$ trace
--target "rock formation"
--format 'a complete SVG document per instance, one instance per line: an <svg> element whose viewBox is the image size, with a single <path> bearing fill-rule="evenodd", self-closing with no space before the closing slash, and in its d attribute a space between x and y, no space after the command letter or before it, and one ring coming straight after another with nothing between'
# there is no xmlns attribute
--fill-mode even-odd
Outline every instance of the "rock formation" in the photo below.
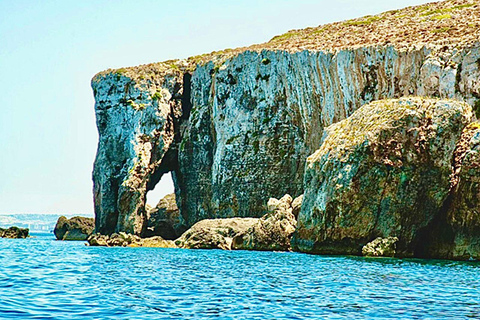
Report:
<svg viewBox="0 0 480 320"><path fill-rule="evenodd" d="M379 237L374 240L366 244L362 249L362 253L364 256L381 257L393 257L396 252L396 244L399 238L395 237L381 238Z"/></svg>
<svg viewBox="0 0 480 320"><path fill-rule="evenodd" d="M305 174L305 192L302 207L298 220L297 232L293 240L294 245L298 250L306 252L332 254L361 254L362 246L378 237L398 237L397 252L399 256L413 256L421 232L438 214L449 193L454 150L464 127L468 125L472 117L471 107L467 104L453 101L417 98L404 98L396 100L382 100L363 106L350 117L327 128L321 147L307 159L307 168Z"/></svg>
<svg viewBox="0 0 480 320"><path fill-rule="evenodd" d="M176 202L175 194L169 194L162 198L154 208L147 208L146 213L146 229L142 235L142 237L148 237L159 236L164 239L171 240L177 239L186 229L185 223L182 216L180 214Z"/></svg>
<svg viewBox="0 0 480 320"><path fill-rule="evenodd" d="M165 63L160 66L138 69L122 69L100 73L93 78L92 83L96 104L95 109L99 134L99 143L93 172L96 224L96 230L103 234L124 231L140 235L145 231L146 212L145 208L146 192L153 189L164 173L176 168L175 123L182 114L181 104L184 74L177 69L169 68Z"/></svg>
<svg viewBox="0 0 480 320"><path fill-rule="evenodd" d="M196 223L179 238L175 242L178 247L192 249L216 249L231 250L233 239L239 234L245 233L250 229L258 222L258 218L220 218L218 219L206 219Z"/></svg>
<svg viewBox="0 0 480 320"><path fill-rule="evenodd" d="M303 193L305 159L319 148L325 128L352 115L360 106L375 100L413 96L448 98L468 102L480 116L480 9L477 2L470 0L450 0L301 30L293 30L266 43L178 60L101 72L92 79L99 136L99 144L93 173L96 223L96 231L102 234L125 232L143 236L151 231L145 204L146 193L153 189L164 173L171 171L174 182L177 206L187 228L204 219L243 217L257 218L266 215L268 197L279 198L288 193L295 197ZM399 251L409 255L412 249L403 246L411 241L399 239ZM359 254L361 247L354 250Z"/></svg>
<svg viewBox="0 0 480 320"><path fill-rule="evenodd" d="M280 251L286 251L291 250L290 241L297 224L296 218L293 210L297 210L301 203L302 196L296 197L295 208L291 196L287 194L279 200L272 198L267 203L268 210L267 214L262 217L250 228L244 232L240 232L233 238L232 249L255 250L269 251L273 250Z"/></svg>
<svg viewBox="0 0 480 320"><path fill-rule="evenodd" d="M454 156L450 196L445 202L440 214L426 229L421 239L421 244L417 249L416 255L428 258L439 258L461 260L480 259L480 196L479 192L480 182L480 157L478 153L480 148L480 123L474 122L465 128L456 149Z"/></svg>
<svg viewBox="0 0 480 320"><path fill-rule="evenodd" d="M57 221L56 225L54 229L54 233L58 241L59 240L75 240L82 241L87 239L93 232L95 227L95 223L93 218L84 217L76 216L69 219L62 215Z"/></svg>
<svg viewBox="0 0 480 320"><path fill-rule="evenodd" d="M458 157L456 161L455 179L452 186L452 197L450 206L448 207L447 218L448 225L451 226L451 231L454 235L453 240L453 246L449 255L444 258L467 260L465 259L472 259L480 260L480 153L480 123L476 122L471 124L465 129L460 143L457 147L457 153Z"/></svg>
<svg viewBox="0 0 480 320"><path fill-rule="evenodd" d="M29 229L27 228L19 228L15 226L13 226L6 229L0 228L0 237L3 238L9 238L13 239L26 238L29 236Z"/></svg>
<svg viewBox="0 0 480 320"><path fill-rule="evenodd" d="M292 200L291 196L287 194L279 200L274 198L269 199L267 206L268 210L267 214L260 218L237 218L209 219L203 220L197 223L183 234L175 243L181 248L198 249L251 250L256 250L260 251L269 250L285 251L290 250L290 240L296 226L296 220L293 213ZM301 205L301 196L296 199L296 206Z"/></svg>
<svg viewBox="0 0 480 320"><path fill-rule="evenodd" d="M147 238L142 238L138 236L121 232L119 233L115 233L111 235L103 235L98 233L90 235L87 239L89 246L101 246L112 247L116 246L125 247L147 247L170 248L175 248L176 246L174 242L170 240L166 240L159 236L155 236Z"/></svg>

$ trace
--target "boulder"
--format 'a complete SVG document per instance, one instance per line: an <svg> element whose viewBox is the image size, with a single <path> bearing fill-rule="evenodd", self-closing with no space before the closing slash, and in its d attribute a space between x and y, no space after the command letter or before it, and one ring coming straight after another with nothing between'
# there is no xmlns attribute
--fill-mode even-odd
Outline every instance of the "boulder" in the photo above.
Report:
<svg viewBox="0 0 480 320"><path fill-rule="evenodd" d="M27 228L19 228L15 226L13 226L6 229L0 228L0 237L5 238L17 239L22 238L27 238L29 235L29 229Z"/></svg>
<svg viewBox="0 0 480 320"><path fill-rule="evenodd" d="M207 219L197 222L178 239L175 241L176 245L182 248L195 249L217 249L232 250L232 240L239 234L244 233L258 222L258 218L222 218L220 219Z"/></svg>
<svg viewBox="0 0 480 320"><path fill-rule="evenodd" d="M325 254L361 254L363 246L378 237L398 237L396 252L397 256L413 256L421 234L439 213L449 193L454 150L464 128L470 123L472 116L471 107L465 103L451 100L441 100L410 97L398 99L376 101L363 106L348 118L326 128L320 148L308 158L304 181L305 194L298 220L297 230L292 240L292 245L297 251Z"/></svg>
<svg viewBox="0 0 480 320"><path fill-rule="evenodd" d="M389 257L394 257L396 250L396 244L399 238L395 237L381 238L379 237L362 247L362 254L365 256L380 257L378 256Z"/></svg>
<svg viewBox="0 0 480 320"><path fill-rule="evenodd" d="M75 240L82 241L87 240L88 236L92 234L95 228L95 223L94 218L76 216L69 219L62 215L57 221L56 225L54 229L54 233L58 241L59 240Z"/></svg>
<svg viewBox="0 0 480 320"><path fill-rule="evenodd" d="M282 251L287 251L291 249L290 242L292 235L295 230L297 222L294 213L293 215L292 197L288 194L280 199L270 198L267 205L269 212L262 217L258 219L254 225L246 231L240 232L233 238L232 249L254 250L271 251L269 250ZM298 200L296 204L298 207Z"/></svg>
<svg viewBox="0 0 480 320"><path fill-rule="evenodd" d="M296 222L293 212L291 196L287 194L279 200L274 198L270 199L267 204L268 212L260 218L235 218L209 219L203 220L197 223L184 233L176 242L179 247L195 249L211 249L240 250L277 250L285 251L290 249L290 238L295 230Z"/></svg>
<svg viewBox="0 0 480 320"><path fill-rule="evenodd" d="M156 207L152 208L147 208L147 222L146 229L142 236L147 237L160 236L164 239L171 240L177 239L183 232L187 230L183 219L179 212L176 202L175 194L169 194L160 200Z"/></svg>

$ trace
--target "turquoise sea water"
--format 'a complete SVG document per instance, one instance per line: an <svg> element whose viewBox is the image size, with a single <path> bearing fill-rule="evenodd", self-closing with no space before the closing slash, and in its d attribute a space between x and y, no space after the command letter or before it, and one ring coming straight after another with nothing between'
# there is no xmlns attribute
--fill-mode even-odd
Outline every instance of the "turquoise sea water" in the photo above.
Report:
<svg viewBox="0 0 480 320"><path fill-rule="evenodd" d="M14 240L0 238L0 319L309 319L373 319L377 318L440 319L480 318L480 264L464 262L360 258L356 257L329 257L292 253L142 248L116 248L88 247L82 242L69 242L55 241L52 235L33 235L37 238Z"/></svg>

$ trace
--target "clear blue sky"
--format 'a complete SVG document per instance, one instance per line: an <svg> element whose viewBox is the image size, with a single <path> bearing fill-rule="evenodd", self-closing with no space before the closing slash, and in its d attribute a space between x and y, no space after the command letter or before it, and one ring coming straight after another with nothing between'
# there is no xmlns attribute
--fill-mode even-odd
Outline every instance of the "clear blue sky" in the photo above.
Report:
<svg viewBox="0 0 480 320"><path fill-rule="evenodd" d="M136 0L129 1L75 0L40 1L0 0L0 213L93 213L91 173L98 139L93 108L94 104L90 83L92 76L102 70L178 58L224 49L265 42L274 36L290 30L358 17L427 2L420 0L400 0L396 1L370 0L311 1L307 0L244 0L240 1L218 0L207 1L193 0L160 1ZM172 191L171 183L163 179L155 191L156 197Z"/></svg>

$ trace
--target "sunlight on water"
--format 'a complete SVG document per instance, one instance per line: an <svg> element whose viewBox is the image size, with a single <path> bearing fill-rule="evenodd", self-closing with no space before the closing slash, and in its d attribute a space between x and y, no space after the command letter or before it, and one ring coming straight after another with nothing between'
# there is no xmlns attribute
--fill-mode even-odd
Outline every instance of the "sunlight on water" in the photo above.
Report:
<svg viewBox="0 0 480 320"><path fill-rule="evenodd" d="M36 238L18 240L0 239L1 264L0 269L0 319L212 319L294 319L317 318L325 319L420 318L480 318L480 265L460 262L386 259L368 259L353 257L328 257L291 253L141 248L116 248L88 247L82 242L67 242L55 241L52 235L37 235Z"/></svg>

